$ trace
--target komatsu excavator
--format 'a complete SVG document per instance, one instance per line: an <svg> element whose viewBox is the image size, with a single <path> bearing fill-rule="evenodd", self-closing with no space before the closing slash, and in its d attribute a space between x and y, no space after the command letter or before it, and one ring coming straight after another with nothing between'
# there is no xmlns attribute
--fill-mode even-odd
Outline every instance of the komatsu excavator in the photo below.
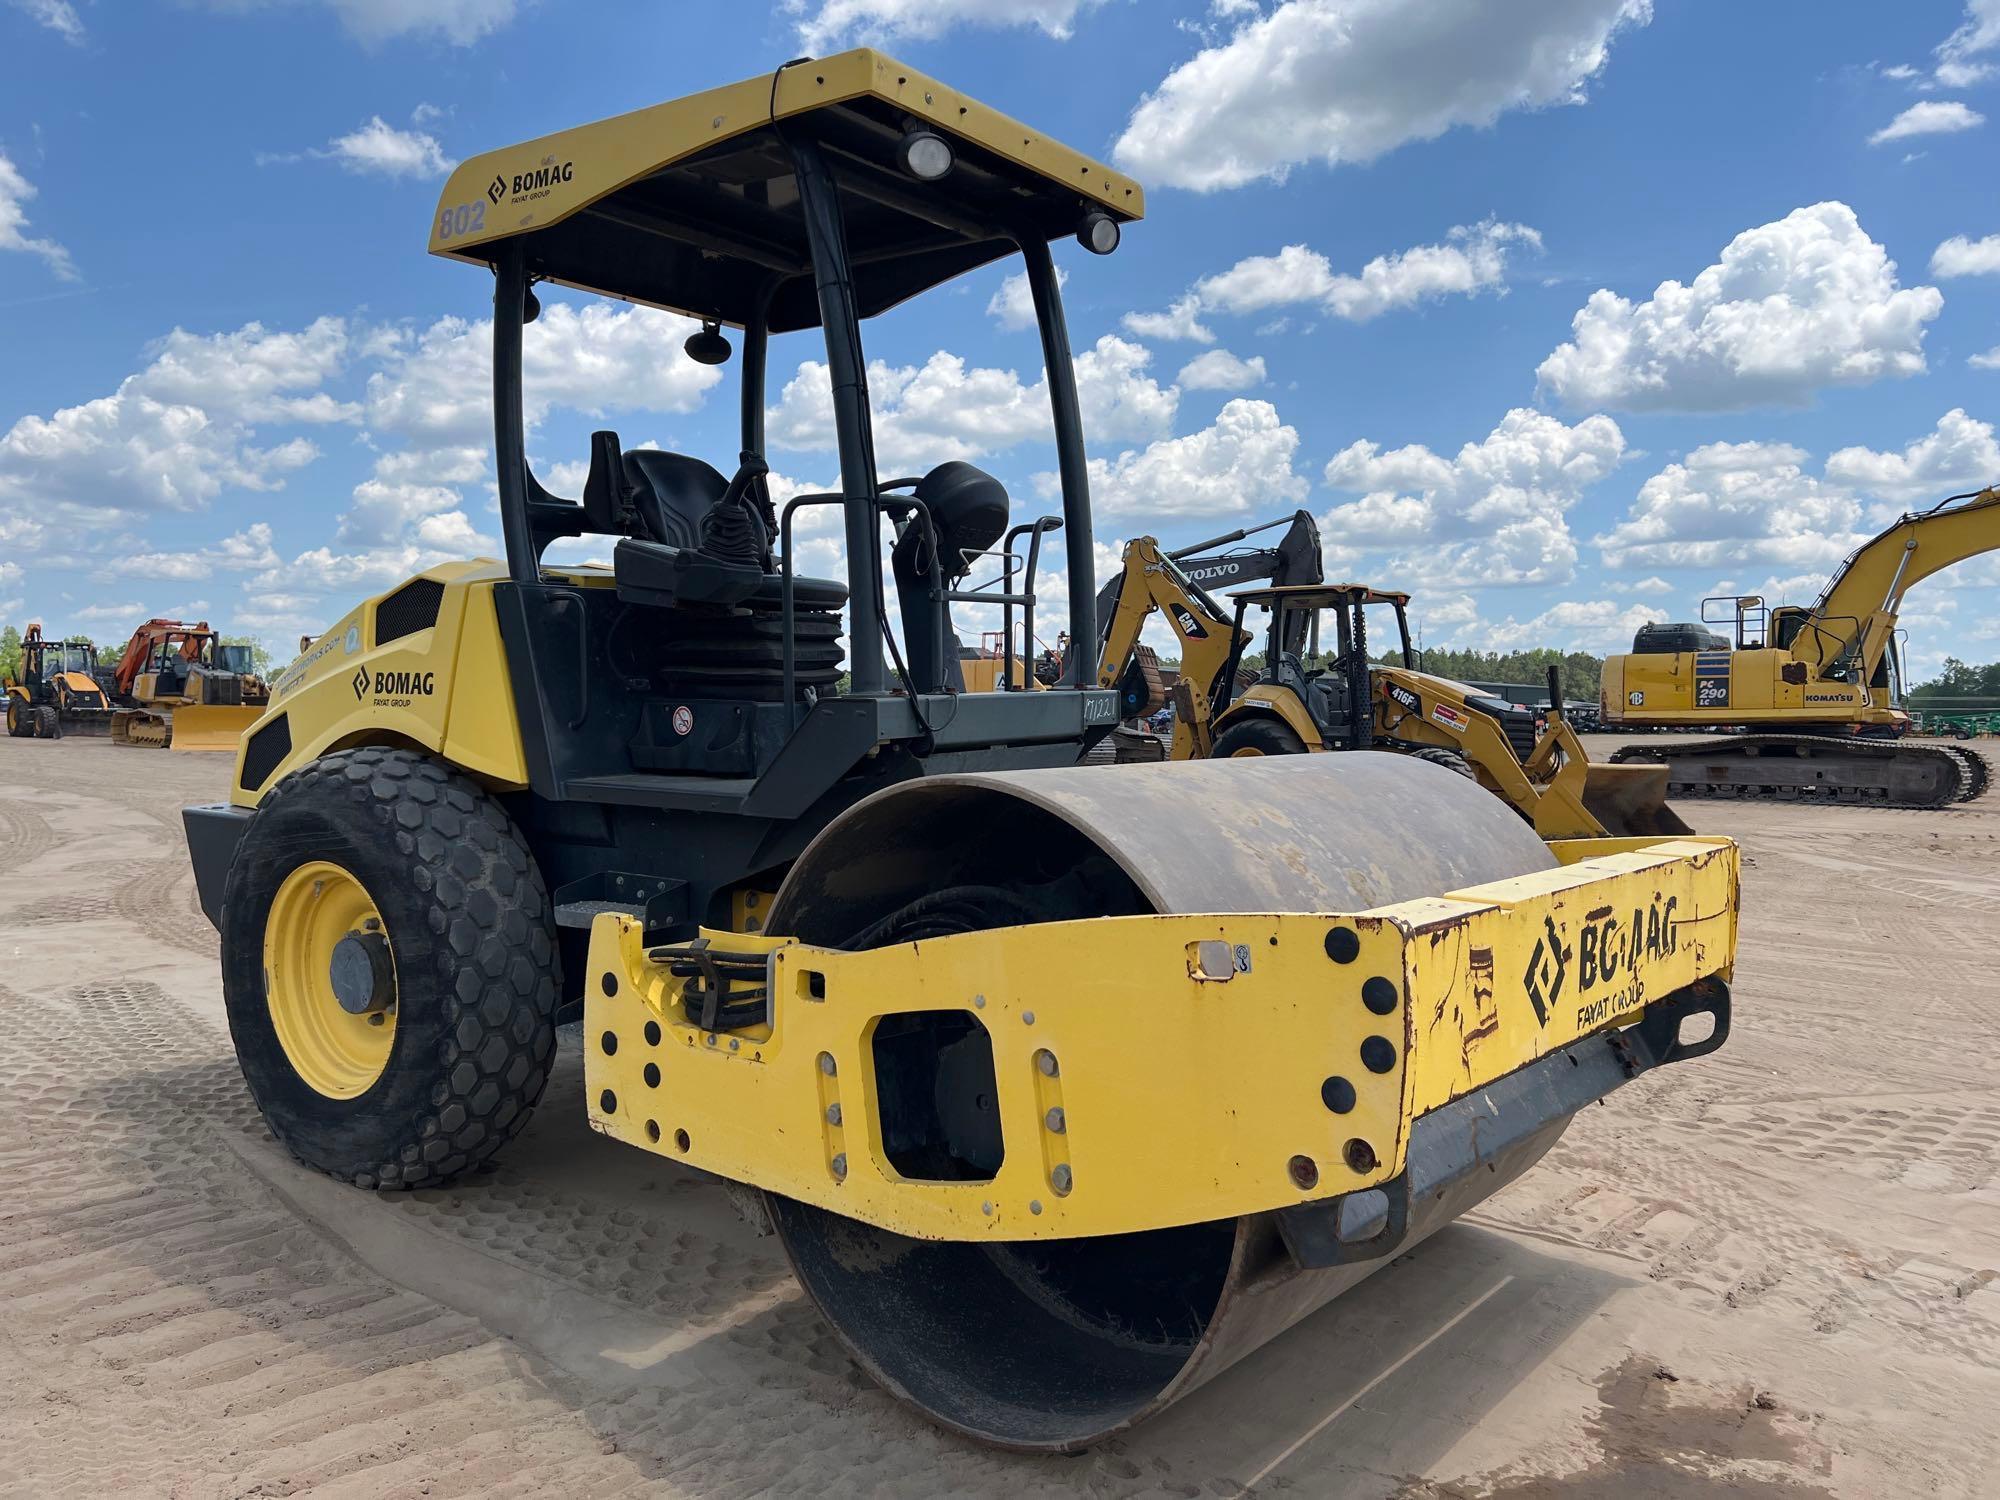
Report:
<svg viewBox="0 0 2000 1500"><path fill-rule="evenodd" d="M1651 1070L1711 1053L1727 1036L1738 905L1736 846L1721 838L1543 842L1500 801L1449 771L1392 753L1078 767L1118 715L1084 650L1043 690L963 692L948 605L1029 606L1033 589L967 590L963 570L1009 532L1005 487L964 462L884 483L875 467L865 333L879 314L979 271L1019 267L1036 313L1060 492L1069 628L1096 642L1090 472L1053 240L1108 256L1144 211L1139 184L893 58L859 49L467 159L449 178L430 229L433 253L472 265L492 302L496 493L506 558L441 563L352 608L287 669L237 755L228 802L184 814L201 905L219 927L223 997L238 1058L264 1120L299 1161L369 1190L441 1187L494 1159L544 1100L562 1007L581 1002L584 1093L560 1100L611 1141L738 1187L858 1366L930 1420L1006 1449L1069 1452L1116 1435L1199 1386L1529 1170L1581 1109ZM677 311L689 318L686 357L716 365L740 348L740 436L732 470L596 433L580 498L550 493L531 469L522 377L541 285ZM827 366L841 489L772 503L763 453L770 342L801 339ZM806 506L832 510L847 536L844 580L798 575L792 525ZM610 566L560 565L546 549L581 534L610 549Z"/></svg>
<svg viewBox="0 0 2000 1500"><path fill-rule="evenodd" d="M1908 513L1846 558L1812 607L1767 607L1760 596L1704 600L1703 623L1731 626L1732 636L1715 635L1695 623L1642 628L1633 653L1607 658L1601 680L1601 715L1604 728L1709 729L1740 726L1745 731L1730 738L1630 745L1615 752L1614 761L1665 766L1674 796L1772 797L1891 807L1938 807L1977 798L1989 784L1987 761L1970 749L1902 742L1911 720L1894 701L1896 623L1905 595L1917 582L1957 563L2000 547L2000 488L1949 497L1926 511Z"/></svg>

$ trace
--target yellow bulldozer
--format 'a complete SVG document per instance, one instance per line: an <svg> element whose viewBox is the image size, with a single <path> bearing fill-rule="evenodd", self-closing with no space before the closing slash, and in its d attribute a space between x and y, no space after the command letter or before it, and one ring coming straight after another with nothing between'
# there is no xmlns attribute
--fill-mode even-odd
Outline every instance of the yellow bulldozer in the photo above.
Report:
<svg viewBox="0 0 2000 1500"><path fill-rule="evenodd" d="M206 622L190 623L156 618L143 623L132 635L115 670L117 705L109 729L114 743L186 751L235 751L240 736L262 715L270 697L269 687L253 669L251 647L224 644Z"/></svg>
<svg viewBox="0 0 2000 1500"><path fill-rule="evenodd" d="M1552 672L1546 725L1524 708L1420 669L1408 627L1409 595L1353 583L1320 583L1318 532L1300 512L1279 548L1249 556L1208 556L1212 547L1251 534L1245 531L1166 554L1150 536L1127 542L1121 574L1099 597L1110 604L1096 671L1099 685L1120 689L1122 717L1145 716L1173 700L1170 758L1245 757L1376 749L1406 753L1475 780L1505 801L1547 839L1683 834L1692 831L1666 803L1667 773L1653 766L1594 764L1560 710L1562 688ZM1139 638L1147 622L1157 614L1172 628L1182 653L1178 677L1169 694ZM1398 666L1370 659L1368 609L1388 612L1395 626ZM1246 650L1258 641L1245 620L1253 609L1264 617L1263 664L1256 681L1239 692ZM1235 591L1231 619L1203 579L1277 578L1269 587Z"/></svg>
<svg viewBox="0 0 2000 1500"><path fill-rule="evenodd" d="M885 483L876 472L864 332L879 313L1004 262L1026 275L1048 376L1071 630L1095 642L1090 474L1053 240L1108 256L1144 211L1139 184L891 57L860 49L471 158L449 177L430 242L491 287L497 504L506 557L440 564L353 608L278 678L273 706L240 743L228 801L184 814L201 904L221 930L223 996L241 1069L270 1129L304 1163L368 1190L441 1187L492 1160L544 1101L560 1011L582 1006L585 1098L560 1101L609 1139L740 1185L781 1241L802 1286L865 1372L933 1422L1011 1450L1072 1452L1124 1430L1207 1380L1529 1169L1581 1109L1650 1070L1711 1052L1727 1036L1737 911L1736 848L1720 838L1544 842L1496 798L1442 768L1386 753L1169 763L1108 771L1074 764L1118 717L1081 651L1043 691L961 692L946 607L967 595L963 568L1006 534L1011 502L1000 482L962 462ZM686 356L715 365L740 349L741 430L733 471L595 433L580 496L553 494L530 469L521 371L543 285L687 314ZM770 343L795 334L828 366L841 489L773 503L763 451ZM847 540L844 580L795 573L792 523L813 506L835 509ZM610 547L608 567L545 562L550 543L585 534Z"/></svg>
<svg viewBox="0 0 2000 1500"><path fill-rule="evenodd" d="M1886 807L1939 807L1976 798L1989 784L1988 763L1974 751L1948 746L1899 743L1912 721L1896 704L1896 627L1904 595L1920 580L1966 559L2000 548L2000 488L1952 496L1927 510L1904 515L1848 557L1811 607L1768 607L1760 595L1704 600L1702 622L1641 627L1632 652L1605 660L1599 713L1604 727L1681 730L1741 728L1733 738L1629 745L1616 753L1617 762L1663 767L1675 796L1764 797ZM1725 624L1730 635L1709 632L1707 624Z"/></svg>

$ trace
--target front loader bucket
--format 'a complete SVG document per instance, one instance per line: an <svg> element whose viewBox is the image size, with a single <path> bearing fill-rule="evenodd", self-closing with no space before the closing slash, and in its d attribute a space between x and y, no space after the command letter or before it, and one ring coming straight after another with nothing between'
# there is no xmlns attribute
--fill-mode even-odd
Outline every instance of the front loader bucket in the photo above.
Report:
<svg viewBox="0 0 2000 1500"><path fill-rule="evenodd" d="M176 708L171 715L170 748L177 751L216 751L235 752L242 736L264 713L262 706L236 705L190 705Z"/></svg>
<svg viewBox="0 0 2000 1500"><path fill-rule="evenodd" d="M1694 831L1667 803L1668 768L1664 766L1590 762L1582 798L1586 809L1603 825L1609 837L1672 836Z"/></svg>
<svg viewBox="0 0 2000 1500"><path fill-rule="evenodd" d="M1551 868L1552 853L1507 806L1462 776L1396 755L1360 754L1139 766L1114 776L1087 769L925 778L865 802L826 830L794 867L770 914L770 927L826 944L936 937L952 892L987 891L987 921L1016 921L1050 871L1076 871L1081 883L1056 899L1055 918L1142 913L1354 910ZM1288 1251L1280 1211L1090 1238L1017 1244L910 1238L774 1193L771 1218L804 1288L862 1366L890 1390L940 1422L983 1440L1023 1451L1071 1451L1110 1436L1174 1401L1386 1264L1387 1257L1307 1270ZM1561 1135L1569 1116L1560 1112L1517 1139L1496 1144L1476 1175L1412 1201L1397 1253L1456 1218L1534 1164ZM1218 997L1215 1042L1227 1046L1229 1019ZM1036 1034L1063 1035L1047 1015ZM924 912L897 928L896 911Z"/></svg>

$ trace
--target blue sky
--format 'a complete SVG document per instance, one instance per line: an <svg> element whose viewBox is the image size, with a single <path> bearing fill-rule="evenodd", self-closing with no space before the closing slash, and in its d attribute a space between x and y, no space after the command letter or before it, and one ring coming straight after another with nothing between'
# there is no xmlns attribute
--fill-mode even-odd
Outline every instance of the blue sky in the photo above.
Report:
<svg viewBox="0 0 2000 1500"><path fill-rule="evenodd" d="M1214 0L566 0L0 0L0 620L116 638L149 613L185 613L266 638L276 653L426 562L495 547L482 330L487 278L423 251L449 161L860 42L876 44L1142 179L1151 210L1109 261L1059 250L1092 429L1101 555L1139 531L1179 542L1306 505L1322 518L1335 570L1415 591L1430 644L1616 648L1643 618L1689 618L1720 587L1806 598L1856 539L1902 510L2000 479L2000 173L2000 0L1760 0ZM969 457L1007 481L1022 515L1041 507L1051 460L1034 333L1009 316L999 268L882 319L868 330L885 470ZM573 491L593 426L732 465L734 386L680 357L681 325L665 315L558 297L529 346L538 471ZM1915 665L2000 656L2000 571L1989 558L1926 584L1904 615ZM832 481L814 342L802 334L773 347L771 461L793 483ZM809 541L812 571L839 566L834 537Z"/></svg>

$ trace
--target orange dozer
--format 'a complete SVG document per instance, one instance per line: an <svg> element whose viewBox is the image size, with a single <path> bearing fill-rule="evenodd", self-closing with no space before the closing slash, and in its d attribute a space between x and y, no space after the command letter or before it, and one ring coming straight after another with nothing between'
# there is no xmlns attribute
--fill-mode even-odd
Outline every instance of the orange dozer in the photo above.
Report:
<svg viewBox="0 0 2000 1500"><path fill-rule="evenodd" d="M135 630L114 673L119 703L110 727L114 743L189 750L235 751L242 733L262 715L269 700L269 686L252 671L249 646L223 644L207 623L152 619Z"/></svg>

